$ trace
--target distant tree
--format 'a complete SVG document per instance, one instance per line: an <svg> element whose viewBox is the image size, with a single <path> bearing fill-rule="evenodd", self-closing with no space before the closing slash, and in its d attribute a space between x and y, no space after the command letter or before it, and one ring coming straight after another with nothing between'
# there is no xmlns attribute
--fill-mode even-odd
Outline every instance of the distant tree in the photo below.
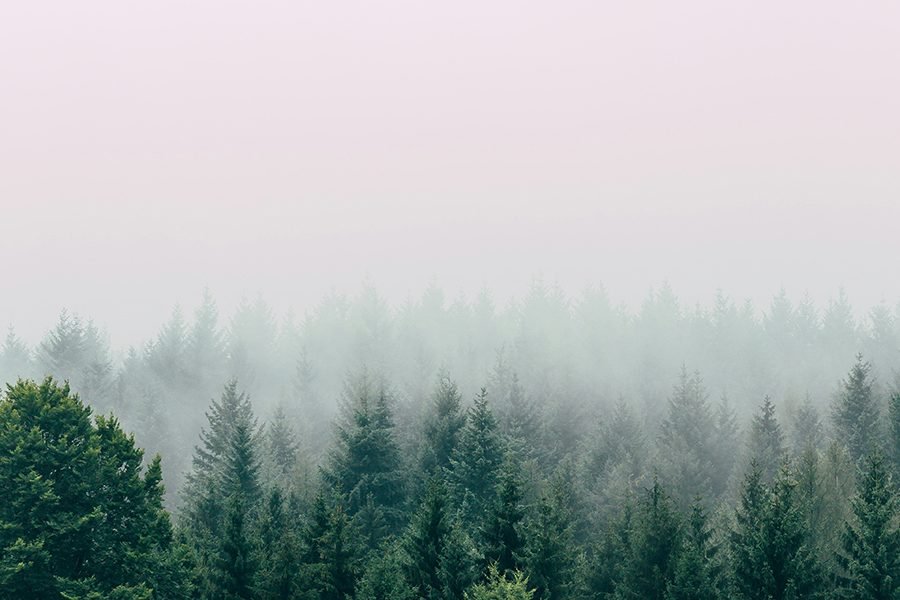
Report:
<svg viewBox="0 0 900 600"><path fill-rule="evenodd" d="M708 500L711 496L715 467L714 449L708 435L713 429L713 416L708 403L706 392L699 374L690 376L683 366L680 378L669 401L668 415L662 423L659 444L660 477L671 491L673 497L680 506L687 507L698 494Z"/></svg>
<svg viewBox="0 0 900 600"><path fill-rule="evenodd" d="M900 500L883 456L877 451L866 458L865 471L860 480L857 494L852 503L853 519L845 525L842 548L837 561L841 568L840 585L837 597L864 600L896 600L900 595Z"/></svg>
<svg viewBox="0 0 900 600"><path fill-rule="evenodd" d="M737 418L727 396L723 394L719 403L715 408L713 438L712 443L714 468L711 483L711 491L714 497L718 497L725 493L736 464L740 438Z"/></svg>
<svg viewBox="0 0 900 600"><path fill-rule="evenodd" d="M900 393L896 393L891 395L889 402L888 437L888 441L887 448L893 463L894 471L897 477L900 478Z"/></svg>
<svg viewBox="0 0 900 600"><path fill-rule="evenodd" d="M265 432L267 457L271 465L273 474L276 478L276 482L284 484L293 471L297 463L299 445L294 430L288 422L283 405L279 404L276 408L271 421Z"/></svg>
<svg viewBox="0 0 900 600"><path fill-rule="evenodd" d="M818 411L811 401L808 394L794 416L792 432L793 447L794 453L800 455L806 448L819 449L822 444L823 427Z"/></svg>
<svg viewBox="0 0 900 600"><path fill-rule="evenodd" d="M14 381L19 378L28 378L33 374L34 368L30 351L26 344L17 336L14 329L10 326L8 330L3 344L0 348L0 376L5 381Z"/></svg>
<svg viewBox="0 0 900 600"><path fill-rule="evenodd" d="M864 361L862 355L857 355L856 362L846 379L841 382L840 389L832 409L832 418L837 440L847 446L851 457L855 462L859 462L876 447L880 435L879 424L879 410L873 389L873 381L870 374L870 364Z"/></svg>

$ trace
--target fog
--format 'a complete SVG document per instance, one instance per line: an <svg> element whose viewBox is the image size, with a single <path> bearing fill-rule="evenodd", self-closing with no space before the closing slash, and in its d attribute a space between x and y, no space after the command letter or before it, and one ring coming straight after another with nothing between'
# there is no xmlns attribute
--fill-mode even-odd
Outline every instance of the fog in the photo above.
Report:
<svg viewBox="0 0 900 600"><path fill-rule="evenodd" d="M8 2L0 7L0 278L0 474L0 597L444 599L530 599L815 597L877 588L900 594L890 574L900 566L900 547L865 549L858 540L897 540L899 498L888 473L900 474L900 82L900 4L877 1L853 7L841 2L452 2L85 2Z"/></svg>
<svg viewBox="0 0 900 600"><path fill-rule="evenodd" d="M436 280L452 294L490 287L501 302L524 293L536 275L575 294L588 284L604 284L614 300L636 308L649 289L668 280L687 302L712 303L716 289L763 306L781 287L824 303L843 285L861 307L900 298L900 281L888 275L900 251L895 229L900 189L900 86L892 75L900 55L900 16L892 3L875 3L851 12L843 3L635 3L625 6L569 1L552 9L537 3L459 3L441 8L414 3L154 3L152 7L93 1L78 3L9 3L0 10L0 204L0 241L5 281L0 316L34 344L62 307L95 317L122 347L148 339L176 302L191 305L208 286L227 310L262 291L277 309L304 312L332 289L351 294L366 279L396 304Z"/></svg>

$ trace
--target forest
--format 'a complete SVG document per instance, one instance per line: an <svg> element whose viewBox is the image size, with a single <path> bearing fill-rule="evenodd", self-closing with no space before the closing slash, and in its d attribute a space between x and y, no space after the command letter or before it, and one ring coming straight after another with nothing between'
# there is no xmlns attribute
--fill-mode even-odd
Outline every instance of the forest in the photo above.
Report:
<svg viewBox="0 0 900 600"><path fill-rule="evenodd" d="M501 305L486 289L473 298L447 296L436 284L395 306L368 285L351 295L331 294L302 315L276 313L261 296L243 301L231 315L221 315L210 291L188 310L178 305L153 338L139 347L117 348L99 322L64 310L36 344L27 344L10 328L0 351L0 381L7 382L0 403L0 598L147 600L151 599L472 600L900 599L900 303L857 310L842 289L825 306L780 291L762 308L719 292L710 306L686 306L667 283L651 291L637 309L615 304L601 286L573 295L537 280L524 296Z"/></svg>

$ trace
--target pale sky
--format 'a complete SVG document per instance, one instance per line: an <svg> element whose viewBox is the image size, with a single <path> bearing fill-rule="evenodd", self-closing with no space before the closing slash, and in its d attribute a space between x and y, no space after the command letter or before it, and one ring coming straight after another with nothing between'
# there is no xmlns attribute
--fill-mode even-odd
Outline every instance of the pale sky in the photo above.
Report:
<svg viewBox="0 0 900 600"><path fill-rule="evenodd" d="M117 347L150 337L177 302L192 310L207 285L228 311L243 296L262 292L279 310L292 305L299 313L331 289L353 292L367 279L396 302L436 281L452 295L489 285L499 298L524 291L535 275L575 293L587 283L603 283L614 300L633 304L666 279L687 302L710 302L716 289L763 304L783 285L795 299L807 291L821 303L843 285L856 306L900 301L900 3L892 1L523 2L509 1L400 2L36 1L0 3L0 328L11 322L30 343L42 337L64 305L107 326Z"/></svg>

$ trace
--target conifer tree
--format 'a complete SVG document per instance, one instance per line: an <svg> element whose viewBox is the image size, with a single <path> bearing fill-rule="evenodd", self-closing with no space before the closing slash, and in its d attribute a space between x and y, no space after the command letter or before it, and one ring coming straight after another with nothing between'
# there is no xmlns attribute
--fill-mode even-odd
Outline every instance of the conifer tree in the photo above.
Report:
<svg viewBox="0 0 900 600"><path fill-rule="evenodd" d="M809 543L809 537L802 503L796 493L796 483L787 465L783 466L770 489L764 483L759 466L753 463L744 481L740 503L736 513L736 529L732 532L731 545L733 564L733 584L736 597L751 600L782 600L813 597L821 585L820 569Z"/></svg>
<svg viewBox="0 0 900 600"><path fill-rule="evenodd" d="M624 560L622 578L615 587L615 598L622 600L630 599L663 600L667 587L671 580L680 543L681 527L679 516L672 500L663 490L658 480L654 478L653 484L638 504L629 536L629 548Z"/></svg>
<svg viewBox="0 0 900 600"><path fill-rule="evenodd" d="M524 561L530 584L534 587L535 598L542 600L564 600L576 597L576 579L577 555L574 535L575 523L571 508L573 501L570 491L566 489L566 483L561 479L555 479L539 500L534 517L527 522L526 531L526 546L524 552Z"/></svg>
<svg viewBox="0 0 900 600"><path fill-rule="evenodd" d="M841 568L840 581L841 585L837 597L860 600L896 600L900 595L900 506L897 492L884 459L877 451L867 457L864 472L860 480L857 494L852 503L853 518L845 527L841 552L837 560Z"/></svg>
<svg viewBox="0 0 900 600"><path fill-rule="evenodd" d="M467 513L472 525L477 528L487 507L492 505L496 490L497 476L503 461L503 444L498 432L497 422L488 403L486 391L483 387L479 394L475 397L473 406L467 410L466 423L460 434L460 440L451 459L451 480L455 486L457 494L468 508Z"/></svg>
<svg viewBox="0 0 900 600"><path fill-rule="evenodd" d="M889 402L888 437L888 441L887 448L893 463L894 471L896 477L900 478L900 393L896 393L891 395Z"/></svg>
<svg viewBox="0 0 900 600"><path fill-rule="evenodd" d="M862 355L857 355L856 362L846 379L842 381L839 392L832 409L832 418L837 440L848 448L851 458L858 463L869 453L874 450L880 436L879 423L879 411L873 388L873 381L870 374L870 364L864 361Z"/></svg>
<svg viewBox="0 0 900 600"><path fill-rule="evenodd" d="M346 392L342 418L337 427L335 444L322 471L323 479L334 491L348 498L347 513L352 518L371 497L375 504L382 510L391 530L395 531L400 522L404 491L400 462L399 450L393 436L394 423L388 396L384 389L377 389L367 376L363 376L350 383Z"/></svg>
<svg viewBox="0 0 900 600"><path fill-rule="evenodd" d="M785 457L784 437L780 426L775 415L775 408L769 396L766 396L758 413L754 415L750 431L749 446L750 455L762 472L763 480L768 483L772 482Z"/></svg>
<svg viewBox="0 0 900 600"><path fill-rule="evenodd" d="M671 579L667 585L666 600L714 600L721 597L718 587L718 576L716 558L717 549L712 540L712 532L708 524L706 515L700 502L695 502L691 509L689 520L685 529L680 550L676 558Z"/></svg>
<svg viewBox="0 0 900 600"><path fill-rule="evenodd" d="M484 557L487 564L496 564L498 569L504 573L522 568L524 543L522 531L525 514L523 490L517 462L512 455L507 455L500 472L493 506L489 510L482 532L482 546L484 550Z"/></svg>
<svg viewBox="0 0 900 600"><path fill-rule="evenodd" d="M707 399L707 395L699 374L689 375L683 366L680 378L669 401L668 415L662 423L659 442L660 478L664 481L678 505L686 508L697 494L706 499L711 497L712 485L715 467L714 449L707 434L713 430L713 418Z"/></svg>
<svg viewBox="0 0 900 600"><path fill-rule="evenodd" d="M794 454L800 455L807 448L817 449L821 447L822 429L822 423L818 411L812 403L808 394L799 408L794 418L792 432Z"/></svg>
<svg viewBox="0 0 900 600"><path fill-rule="evenodd" d="M465 424L466 418L461 409L461 396L456 385L449 377L442 375L432 398L431 412L426 421L425 428L425 441L422 458L422 471L427 476L442 472L450 467L450 462L457 445L461 431Z"/></svg>
<svg viewBox="0 0 900 600"><path fill-rule="evenodd" d="M505 576L494 564L489 567L486 581L478 584L465 594L465 600L532 600L535 592L529 588L528 578L519 570Z"/></svg>

